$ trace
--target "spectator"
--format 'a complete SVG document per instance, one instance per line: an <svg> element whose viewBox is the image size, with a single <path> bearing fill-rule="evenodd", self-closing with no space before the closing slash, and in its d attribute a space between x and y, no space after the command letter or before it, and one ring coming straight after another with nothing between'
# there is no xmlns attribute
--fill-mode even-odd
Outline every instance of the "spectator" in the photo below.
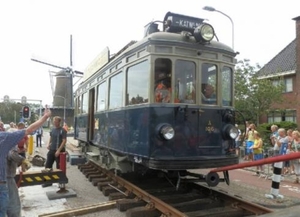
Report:
<svg viewBox="0 0 300 217"><path fill-rule="evenodd" d="M247 141L246 140L246 145L245 158L243 159L248 160L253 160L253 149L249 148L252 147L254 144L254 133L256 132L256 128L255 124L250 124L246 135Z"/></svg>
<svg viewBox="0 0 300 217"><path fill-rule="evenodd" d="M0 123L0 131L5 131L4 124L1 120Z"/></svg>
<svg viewBox="0 0 300 217"><path fill-rule="evenodd" d="M255 161L263 159L263 143L262 139L260 135L257 131L254 131L254 143L252 147L249 148L252 149L253 149L253 160ZM264 170L263 165L256 166L257 170L256 174L259 175L260 173L264 173Z"/></svg>
<svg viewBox="0 0 300 217"><path fill-rule="evenodd" d="M297 131L293 131L292 135L294 140L293 140L291 148L291 152L299 152L300 150L300 135L299 131L295 130ZM294 161L293 159L294 170L296 175L296 179L295 179L294 183L299 183L300 168L300 164L299 159L295 159Z"/></svg>
<svg viewBox="0 0 300 217"><path fill-rule="evenodd" d="M273 147L273 156L275 156L279 154L279 150L278 146L275 146L276 141L275 143L275 141L278 137L279 136L278 133L278 126L276 125L272 125L271 128L272 133L271 133L270 137L271 143Z"/></svg>
<svg viewBox="0 0 300 217"><path fill-rule="evenodd" d="M50 138L47 147L48 150L46 163L45 168L48 169L52 169L54 161L56 161L56 168L59 169L60 167L60 154L61 152L65 152L65 148L67 133L63 127L61 125L61 117L57 116L56 115L53 119L53 124L54 126L50 133ZM50 184L43 184L42 187L46 187L52 185Z"/></svg>
<svg viewBox="0 0 300 217"><path fill-rule="evenodd" d="M41 126L36 132L36 147L40 146L41 147L42 147L42 143L43 129Z"/></svg>
<svg viewBox="0 0 300 217"><path fill-rule="evenodd" d="M7 217L20 217L21 215L21 203L20 201L18 188L15 179L16 171L18 166L22 164L22 172L24 172L28 169L29 165L28 161L26 161L24 157L20 155L19 156L18 149L16 148L11 150L10 151L7 158L7 184L9 197L9 201L7 209Z"/></svg>
<svg viewBox="0 0 300 217"><path fill-rule="evenodd" d="M7 157L10 150L15 147L18 142L26 135L28 135L34 132L38 127L42 126L45 121L51 116L51 112L50 110L46 108L43 116L37 121L32 124L26 129L24 129L12 132L0 132L0 196L1 194L0 201L0 217L2 217L6 215L8 203L8 197L7 176L6 172L7 166Z"/></svg>
<svg viewBox="0 0 300 217"><path fill-rule="evenodd" d="M28 146L28 137L26 134L22 139L22 140L18 142L18 144L19 154L25 158L26 158L26 154ZM20 130L21 130L25 128L25 124L23 122L19 122L17 126L19 131Z"/></svg>

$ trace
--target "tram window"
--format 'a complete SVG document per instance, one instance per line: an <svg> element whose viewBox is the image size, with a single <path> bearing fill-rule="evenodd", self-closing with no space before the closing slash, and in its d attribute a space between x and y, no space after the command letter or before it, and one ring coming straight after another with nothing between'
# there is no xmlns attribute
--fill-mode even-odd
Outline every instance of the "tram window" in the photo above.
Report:
<svg viewBox="0 0 300 217"><path fill-rule="evenodd" d="M207 104L216 104L217 102L217 90L218 92L217 85L217 69L216 65L211 64L207 63L203 63L205 64L202 64L201 77L202 84L201 85L201 95L202 103Z"/></svg>
<svg viewBox="0 0 300 217"><path fill-rule="evenodd" d="M75 99L74 106L75 104L74 110L74 114L75 116L79 114L78 105L78 97L76 97Z"/></svg>
<svg viewBox="0 0 300 217"><path fill-rule="evenodd" d="M222 72L222 104L226 106L232 106L233 98L233 76L232 69L228 67L224 66Z"/></svg>
<svg viewBox="0 0 300 217"><path fill-rule="evenodd" d="M97 111L101 111L105 110L106 96L106 91L107 87L106 82L104 82L100 84L97 89Z"/></svg>
<svg viewBox="0 0 300 217"><path fill-rule="evenodd" d="M78 105L78 114L81 114L82 112L82 105L81 104L82 100L82 96L81 94L78 98L77 107Z"/></svg>
<svg viewBox="0 0 300 217"><path fill-rule="evenodd" d="M177 103L184 103L195 104L196 100L195 83L196 85L196 67L194 62L182 60L177 60L175 64L175 82L176 80L175 87L175 97L174 102Z"/></svg>
<svg viewBox="0 0 300 217"><path fill-rule="evenodd" d="M172 85L171 80L171 75L172 69L171 65L172 63L170 59L160 58L159 58L155 60L155 87L154 91L155 97L155 102L160 103L170 103L171 101L171 89Z"/></svg>
<svg viewBox="0 0 300 217"><path fill-rule="evenodd" d="M83 94L82 99L82 113L88 113L88 93L87 92Z"/></svg>
<svg viewBox="0 0 300 217"><path fill-rule="evenodd" d="M120 73L112 77L111 77L110 81L109 98L109 109L112 109L121 107L123 103L123 72L120 72Z"/></svg>
<svg viewBox="0 0 300 217"><path fill-rule="evenodd" d="M128 68L127 73L127 97L126 104L129 105L139 104L143 103L147 103L148 101L149 93L148 95L149 85L149 65L148 61L145 61Z"/></svg>

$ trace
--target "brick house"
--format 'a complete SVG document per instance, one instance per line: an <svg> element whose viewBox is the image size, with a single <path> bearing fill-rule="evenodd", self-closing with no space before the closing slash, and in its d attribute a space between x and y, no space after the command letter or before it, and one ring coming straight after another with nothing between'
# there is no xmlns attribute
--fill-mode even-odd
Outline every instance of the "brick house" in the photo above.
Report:
<svg viewBox="0 0 300 217"><path fill-rule="evenodd" d="M258 74L261 79L272 79L275 86L279 81L279 77L284 80L285 87L283 93L283 103L276 103L271 106L273 107L269 109L268 114L260 119L260 123L270 123L284 121L289 121L297 123L298 126L300 126L300 16L293 18L296 24L296 38L272 59L260 70L259 70Z"/></svg>

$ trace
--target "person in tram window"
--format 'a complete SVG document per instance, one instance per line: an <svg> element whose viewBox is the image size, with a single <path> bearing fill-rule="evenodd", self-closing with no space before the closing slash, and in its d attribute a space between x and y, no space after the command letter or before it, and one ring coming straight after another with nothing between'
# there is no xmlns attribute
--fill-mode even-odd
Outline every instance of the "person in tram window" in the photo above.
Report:
<svg viewBox="0 0 300 217"><path fill-rule="evenodd" d="M171 76L168 74L164 72L157 72L155 78L156 76L155 83L155 102L164 103L170 103L171 99Z"/></svg>
<svg viewBox="0 0 300 217"><path fill-rule="evenodd" d="M214 104L216 103L216 99L215 88L211 85L206 83L202 83L202 103L209 104Z"/></svg>

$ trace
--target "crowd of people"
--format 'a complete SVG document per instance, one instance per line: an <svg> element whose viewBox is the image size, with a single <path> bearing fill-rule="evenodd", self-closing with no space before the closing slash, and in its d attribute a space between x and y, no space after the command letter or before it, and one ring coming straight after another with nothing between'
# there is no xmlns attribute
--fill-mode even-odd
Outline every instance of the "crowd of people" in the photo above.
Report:
<svg viewBox="0 0 300 217"><path fill-rule="evenodd" d="M24 172L30 168L30 164L26 157L26 154L28 146L28 135L36 134L36 147L41 147L42 145L41 138L43 134L42 126L51 115L51 111L46 108L43 116L37 121L26 127L23 122L16 124L12 122L10 123L10 127L7 131L4 127L3 122L0 122L0 175L0 217L21 217L21 204L19 194L18 186L15 180L15 176L18 169L23 172ZM46 164L45 168L51 169L53 165L54 161L56 161L56 167L59 168L59 157L60 153L65 151L66 138L68 129L67 125L61 126L62 118L56 115L53 119L53 127L50 133L50 138L47 147L48 151Z"/></svg>
<svg viewBox="0 0 300 217"><path fill-rule="evenodd" d="M240 156L240 148L242 144L242 140L244 139L243 145L245 149L245 154L243 158L244 161L255 161L263 159L266 155L270 157L284 155L300 151L300 132L297 130L291 130L293 129L285 130L284 128L280 128L276 125L271 125L271 134L269 138L270 140L271 148L266 152L263 144L269 141L263 141L263 140L260 134L256 129L255 124L246 122L246 130L243 134L239 129L239 134L236 140L236 154ZM296 177L294 183L300 183L300 178L299 180L300 172L300 164L299 159L283 162L282 175L295 175ZM256 174L259 175L264 173L264 165L256 166Z"/></svg>

